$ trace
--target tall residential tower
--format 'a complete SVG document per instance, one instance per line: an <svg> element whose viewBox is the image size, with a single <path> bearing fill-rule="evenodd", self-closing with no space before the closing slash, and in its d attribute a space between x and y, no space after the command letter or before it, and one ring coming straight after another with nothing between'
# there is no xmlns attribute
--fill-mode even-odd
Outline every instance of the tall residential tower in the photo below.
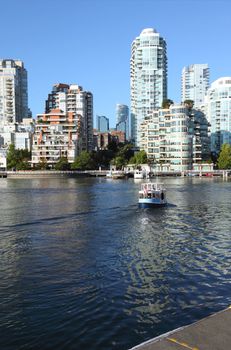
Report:
<svg viewBox="0 0 231 350"><path fill-rule="evenodd" d="M54 85L52 91L48 96L45 106L45 112L50 113L54 109L59 109L65 113L74 112L72 113L76 114L83 124L82 131L83 145L82 143L83 150L91 151L93 148L93 96L91 92L86 91L85 92L81 86L73 84L70 85L66 84L60 83Z"/></svg>
<svg viewBox="0 0 231 350"><path fill-rule="evenodd" d="M130 76L131 98L131 137L137 147L140 145L140 125L146 115L152 111L161 107L163 100L167 98L167 66L166 43L165 41L155 29L151 28L147 28L142 31L140 35L133 41L130 64Z"/></svg>
<svg viewBox="0 0 231 350"><path fill-rule="evenodd" d="M27 76L27 72L22 61L18 60L8 59L1 59L0 62L0 123L5 124L21 122L23 118L28 118L28 99Z"/></svg>
<svg viewBox="0 0 231 350"><path fill-rule="evenodd" d="M181 99L183 103L186 100L194 100L194 107L197 108L201 106L204 102L204 98L209 87L209 69L208 64L193 64L183 68L182 72L181 87Z"/></svg>

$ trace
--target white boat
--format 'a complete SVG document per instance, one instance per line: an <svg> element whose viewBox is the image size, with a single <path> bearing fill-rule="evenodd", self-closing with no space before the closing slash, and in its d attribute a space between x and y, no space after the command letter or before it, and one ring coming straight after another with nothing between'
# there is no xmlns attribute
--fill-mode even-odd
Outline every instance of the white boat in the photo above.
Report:
<svg viewBox="0 0 231 350"><path fill-rule="evenodd" d="M124 172L122 171L117 170L117 171L115 170L113 171L109 171L106 175L107 178L118 179L124 179L126 176Z"/></svg>
<svg viewBox="0 0 231 350"><path fill-rule="evenodd" d="M145 179L149 178L149 172L146 171L148 170L142 169L144 170L140 170L136 169L134 172L134 179L143 179L147 178Z"/></svg>
<svg viewBox="0 0 231 350"><path fill-rule="evenodd" d="M134 173L134 179L144 179L145 178L145 174L143 170L135 170Z"/></svg>
<svg viewBox="0 0 231 350"><path fill-rule="evenodd" d="M154 207L164 206L167 205L166 190L163 184L161 183L154 183L151 182L147 183L143 183L141 184L141 188L139 192L139 207L143 208Z"/></svg>

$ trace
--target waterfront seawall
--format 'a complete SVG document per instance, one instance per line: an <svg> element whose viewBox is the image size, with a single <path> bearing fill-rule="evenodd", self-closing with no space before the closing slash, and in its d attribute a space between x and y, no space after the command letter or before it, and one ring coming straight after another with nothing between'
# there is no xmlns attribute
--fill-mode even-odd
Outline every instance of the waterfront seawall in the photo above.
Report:
<svg viewBox="0 0 231 350"><path fill-rule="evenodd" d="M47 177L82 177L101 176L106 176L107 171L91 170L93 171L66 171L46 170L27 170L23 171L22 170L18 171L6 171L4 177L11 178L26 178Z"/></svg>
<svg viewBox="0 0 231 350"><path fill-rule="evenodd" d="M108 174L109 170L86 170L82 171L76 170L71 171L71 170L67 171L47 170L20 170L18 171L4 171L0 172L0 177L17 178L24 178L47 177L104 177ZM165 177L184 177L191 176L208 177L206 176L213 177L220 177L227 178L231 176L231 170L214 170L208 174L206 171L200 172L202 171L187 171L183 172L179 171L163 171L155 172L151 178L155 178L156 176ZM132 177L134 176L133 172L128 173L124 172L127 177Z"/></svg>

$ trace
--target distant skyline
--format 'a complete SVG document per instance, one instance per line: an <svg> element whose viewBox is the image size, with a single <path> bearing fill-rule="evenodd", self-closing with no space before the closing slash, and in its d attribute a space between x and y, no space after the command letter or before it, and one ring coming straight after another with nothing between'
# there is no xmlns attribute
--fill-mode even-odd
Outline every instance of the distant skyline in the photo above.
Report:
<svg viewBox="0 0 231 350"><path fill-rule="evenodd" d="M126 104L130 109L130 58L132 41L137 37L144 28L155 28L165 38L167 45L168 69L168 97L176 102L180 102L181 90L181 73L184 66L207 63L210 69L210 84L220 77L231 76L231 49L230 45L231 31L230 22L231 4L230 0L96 0L42 0L38 1L24 0L13 0L9 2L0 0L1 16L0 27L1 31L0 58L19 59L23 61L28 73L28 88L29 106L35 118L37 114L44 112L46 97L55 83L80 84L84 89L92 92L94 97L94 126L97 115L104 115L110 119L110 127L115 127L116 103Z"/></svg>

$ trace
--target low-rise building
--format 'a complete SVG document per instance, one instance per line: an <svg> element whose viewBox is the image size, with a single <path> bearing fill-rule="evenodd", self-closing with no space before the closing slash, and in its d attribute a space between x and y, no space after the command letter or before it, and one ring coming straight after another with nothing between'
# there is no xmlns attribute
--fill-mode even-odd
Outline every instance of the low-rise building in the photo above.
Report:
<svg viewBox="0 0 231 350"><path fill-rule="evenodd" d="M0 126L0 147L2 147L7 148L10 144L14 144L15 148L18 149L26 149L31 152L32 139L32 135L34 130L34 120L31 118L24 118L22 122L18 123L1 123Z"/></svg>
<svg viewBox="0 0 231 350"><path fill-rule="evenodd" d="M209 143L208 132L208 123L202 112L194 110L189 112L189 109L183 105L172 105L167 109L161 109L154 111L146 117L144 121L141 125L140 133L141 135L141 149L145 150L149 159L149 162L156 165L159 170L171 171L182 171L192 169L193 162L200 162L207 157L208 158Z"/></svg>
<svg viewBox="0 0 231 350"><path fill-rule="evenodd" d="M112 139L113 140L117 142L115 143L125 143L126 139L126 135L125 131L116 130L112 130L110 131Z"/></svg>
<svg viewBox="0 0 231 350"><path fill-rule="evenodd" d="M223 144L231 144L231 77L222 77L213 82L207 92L205 104L205 108L208 119L211 125L211 150L214 155L218 155L220 151Z"/></svg>
<svg viewBox="0 0 231 350"><path fill-rule="evenodd" d="M40 163L45 163L51 168L58 162L61 157L66 157L69 163L73 163L75 158L82 150L82 117L72 112L65 113L59 109L54 109L47 113L38 115L35 125L35 130L33 138L32 153L32 166L36 166Z"/></svg>
<svg viewBox="0 0 231 350"><path fill-rule="evenodd" d="M114 141L117 144L126 142L125 141L126 137L125 132L114 130L111 129L110 132L99 132L96 130L94 130L94 137L93 135L94 143L94 149L96 150L100 150L107 149L110 142Z"/></svg>

